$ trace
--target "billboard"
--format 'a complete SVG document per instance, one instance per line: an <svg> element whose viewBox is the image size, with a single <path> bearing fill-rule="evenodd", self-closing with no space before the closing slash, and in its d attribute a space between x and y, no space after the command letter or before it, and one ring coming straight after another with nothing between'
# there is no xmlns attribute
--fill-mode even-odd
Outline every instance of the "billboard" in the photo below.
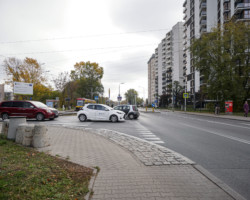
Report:
<svg viewBox="0 0 250 200"><path fill-rule="evenodd" d="M16 82L14 82L14 83L14 92L13 92L14 94L27 95L33 95L33 83Z"/></svg>

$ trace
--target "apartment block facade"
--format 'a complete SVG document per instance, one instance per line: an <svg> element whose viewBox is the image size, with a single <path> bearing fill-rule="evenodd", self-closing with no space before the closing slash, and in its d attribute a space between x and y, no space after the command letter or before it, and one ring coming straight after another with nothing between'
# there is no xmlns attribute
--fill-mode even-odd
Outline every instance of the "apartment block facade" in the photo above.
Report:
<svg viewBox="0 0 250 200"><path fill-rule="evenodd" d="M148 100L149 104L155 102L155 100L159 100L159 97L163 94L167 94L172 95L172 91L170 86L174 81L178 81L183 86L183 70L182 66L183 60L183 22L178 22L165 36L161 41L158 46L155 50L155 52L148 62L148 73L153 73L148 75Z"/></svg>
<svg viewBox="0 0 250 200"><path fill-rule="evenodd" d="M250 0L185 0L183 4L183 12L184 16L183 18L184 22L179 22L174 26L170 32L169 31L155 50L154 56L151 57L148 63L148 73L154 73L153 75L149 75L148 78L149 103L154 102L153 99L158 99L164 93L171 95L171 90L168 86L175 81L179 81L186 89L190 96L192 101L195 102L195 93L200 92L200 86L204 84L204 77L196 69L193 63L193 57L189 50L191 42L194 38L199 38L204 33L210 32L215 27L222 25L232 19L235 23L242 21L250 25Z"/></svg>
<svg viewBox="0 0 250 200"><path fill-rule="evenodd" d="M190 46L190 42L195 38L199 38L202 34L207 32L211 32L212 28L216 27L225 23L232 19L234 22L243 21L249 24L250 16L250 0L185 0L183 4L184 22L184 32L183 36L184 40L183 68L183 75L185 78L184 82L185 82L187 88L187 92L191 93L191 99L195 99L195 93L199 92L200 86L204 83L203 76L195 68L193 64L193 60L192 55L188 49Z"/></svg>
<svg viewBox="0 0 250 200"><path fill-rule="evenodd" d="M156 81L155 77L156 79L155 68L155 54L153 54L149 60L148 63L148 103L149 101L151 105L152 101L153 103L155 99L156 87Z"/></svg>

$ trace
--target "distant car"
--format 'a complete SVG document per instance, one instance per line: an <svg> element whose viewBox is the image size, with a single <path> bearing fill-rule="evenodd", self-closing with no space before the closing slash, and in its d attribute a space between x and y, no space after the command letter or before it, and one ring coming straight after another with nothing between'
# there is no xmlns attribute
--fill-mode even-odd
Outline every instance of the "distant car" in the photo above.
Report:
<svg viewBox="0 0 250 200"><path fill-rule="evenodd" d="M132 105L120 105L115 107L114 106L114 110L119 110L125 112L126 116L130 119L132 120L133 119L137 119L140 115L140 113L137 107L138 106Z"/></svg>
<svg viewBox="0 0 250 200"><path fill-rule="evenodd" d="M86 120L109 121L113 122L124 121L125 119L125 113L121 111L114 110L114 109L106 105L100 104L86 104L77 114L78 119L82 122L85 122Z"/></svg>
<svg viewBox="0 0 250 200"><path fill-rule="evenodd" d="M3 120L8 119L10 115L11 116L23 116L27 118L35 118L39 121L41 121L45 119L49 119L52 120L57 117L58 117L58 110L51 108L44 104L38 101L18 101L13 100L15 101L4 101L0 103L0 115Z"/></svg>

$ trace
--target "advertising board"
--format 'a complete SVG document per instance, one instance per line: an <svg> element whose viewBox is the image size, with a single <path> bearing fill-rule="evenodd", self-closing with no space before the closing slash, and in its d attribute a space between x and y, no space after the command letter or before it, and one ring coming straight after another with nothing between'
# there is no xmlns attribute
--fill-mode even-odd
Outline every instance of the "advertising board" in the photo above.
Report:
<svg viewBox="0 0 250 200"><path fill-rule="evenodd" d="M33 95L33 83L16 82L14 82L14 83L14 92L13 92L14 94L27 95Z"/></svg>

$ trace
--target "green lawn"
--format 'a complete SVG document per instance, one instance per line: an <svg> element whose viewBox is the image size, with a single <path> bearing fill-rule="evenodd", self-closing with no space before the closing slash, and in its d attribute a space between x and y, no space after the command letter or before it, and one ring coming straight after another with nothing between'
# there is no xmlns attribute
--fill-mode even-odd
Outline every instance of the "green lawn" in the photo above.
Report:
<svg viewBox="0 0 250 200"><path fill-rule="evenodd" d="M87 194L89 181L92 174L92 169L87 168L49 155L47 154L36 151L32 148L29 148L18 145L11 141L7 140L0 136L0 200L29 199L33 200L34 199L38 200L43 199L61 199L59 200L68 199L84 199L83 197Z"/></svg>

